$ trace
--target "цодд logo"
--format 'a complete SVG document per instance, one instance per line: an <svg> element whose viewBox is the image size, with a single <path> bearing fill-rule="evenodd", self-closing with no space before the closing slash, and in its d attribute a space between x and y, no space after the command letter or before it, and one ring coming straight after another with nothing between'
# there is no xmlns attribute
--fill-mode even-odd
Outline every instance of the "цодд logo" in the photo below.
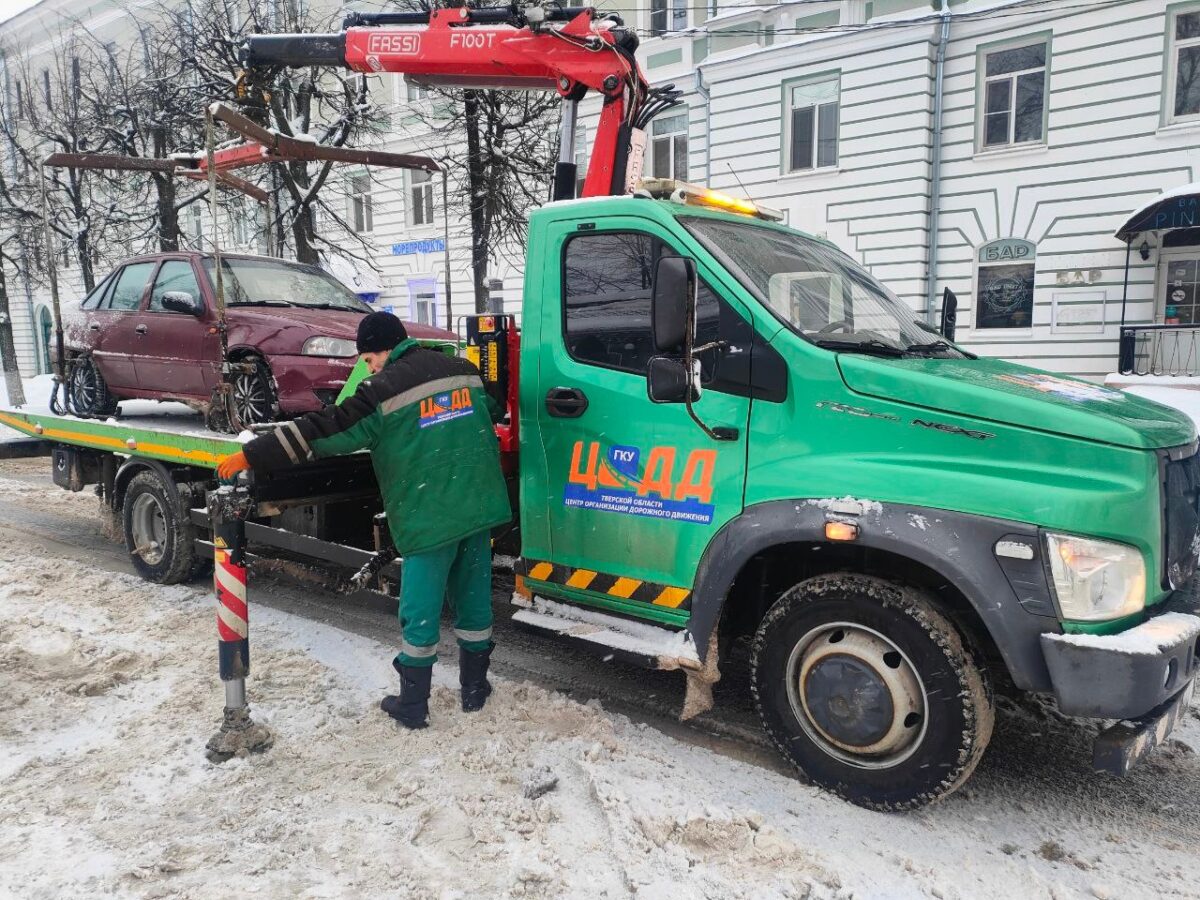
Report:
<svg viewBox="0 0 1200 900"><path fill-rule="evenodd" d="M379 33L371 33L368 38L367 49L367 54L396 54L413 55L420 52L420 33L411 31Z"/></svg>

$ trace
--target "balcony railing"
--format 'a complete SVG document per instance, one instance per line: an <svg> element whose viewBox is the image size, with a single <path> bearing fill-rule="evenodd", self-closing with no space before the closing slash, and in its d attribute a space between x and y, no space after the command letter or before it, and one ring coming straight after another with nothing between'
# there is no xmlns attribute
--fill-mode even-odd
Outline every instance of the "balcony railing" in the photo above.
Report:
<svg viewBox="0 0 1200 900"><path fill-rule="evenodd" d="M1122 326L1120 334L1119 355L1119 371L1121 375L1192 376L1200 374L1200 325L1155 325Z"/></svg>

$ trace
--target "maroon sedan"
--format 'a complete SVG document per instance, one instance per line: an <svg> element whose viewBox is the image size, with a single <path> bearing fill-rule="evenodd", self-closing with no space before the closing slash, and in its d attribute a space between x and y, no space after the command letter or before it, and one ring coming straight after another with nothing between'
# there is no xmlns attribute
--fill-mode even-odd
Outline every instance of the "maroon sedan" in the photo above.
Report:
<svg viewBox="0 0 1200 900"><path fill-rule="evenodd" d="M84 415L111 414L119 400L134 398L181 401L205 413L220 379L213 258L202 253L168 253L130 259L116 268L64 322L68 355L77 358L69 384L75 409ZM266 257L223 254L222 265L227 312L229 360L249 364L235 375L234 394L240 419L247 425L314 410L335 401L356 360L355 338L359 319L372 309L332 276L313 266ZM454 341L452 332L408 322L409 335L422 341Z"/></svg>

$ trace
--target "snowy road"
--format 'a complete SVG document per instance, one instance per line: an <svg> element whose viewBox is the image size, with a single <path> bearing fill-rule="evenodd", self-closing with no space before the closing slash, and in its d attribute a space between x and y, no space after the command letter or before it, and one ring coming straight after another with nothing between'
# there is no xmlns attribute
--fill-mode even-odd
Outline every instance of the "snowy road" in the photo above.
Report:
<svg viewBox="0 0 1200 900"><path fill-rule="evenodd" d="M1032 703L1003 702L993 745L968 788L941 805L900 817L861 811L794 781L761 744L745 696L745 673L734 668L719 687L718 710L697 727L678 726L667 717L681 701L681 679L573 657L558 645L504 628L496 666L504 678L485 712L467 717L455 708L453 663L440 666L431 729L401 734L374 707L394 678L388 666L397 632L388 610L376 601L340 602L318 590L256 580L252 595L252 708L275 731L277 744L265 757L214 766L204 761L202 745L219 721L222 694L215 672L210 600L204 587L157 588L131 578L123 550L99 536L93 496L65 494L49 484L46 461L0 463L0 781L0 896L206 897L234 891L272 897L918 897L1200 897L1200 761L1200 720L1193 711L1172 744L1125 782L1089 773L1088 735ZM526 799L522 787L540 767L557 776L557 787L537 800Z"/></svg>

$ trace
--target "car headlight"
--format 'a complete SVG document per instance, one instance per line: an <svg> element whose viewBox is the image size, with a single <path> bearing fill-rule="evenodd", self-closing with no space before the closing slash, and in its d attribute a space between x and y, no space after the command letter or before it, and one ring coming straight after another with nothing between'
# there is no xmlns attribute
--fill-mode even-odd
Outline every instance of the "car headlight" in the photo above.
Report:
<svg viewBox="0 0 1200 900"><path fill-rule="evenodd" d="M1102 621L1123 617L1140 611L1145 607L1146 575L1143 556L1134 546L1049 532L1045 536L1055 592L1061 614L1064 620L1085 621Z"/></svg>
<svg viewBox="0 0 1200 900"><path fill-rule="evenodd" d="M330 357L350 357L357 356L357 347L355 342L348 340L325 336L314 336L305 341L301 351L303 355Z"/></svg>

